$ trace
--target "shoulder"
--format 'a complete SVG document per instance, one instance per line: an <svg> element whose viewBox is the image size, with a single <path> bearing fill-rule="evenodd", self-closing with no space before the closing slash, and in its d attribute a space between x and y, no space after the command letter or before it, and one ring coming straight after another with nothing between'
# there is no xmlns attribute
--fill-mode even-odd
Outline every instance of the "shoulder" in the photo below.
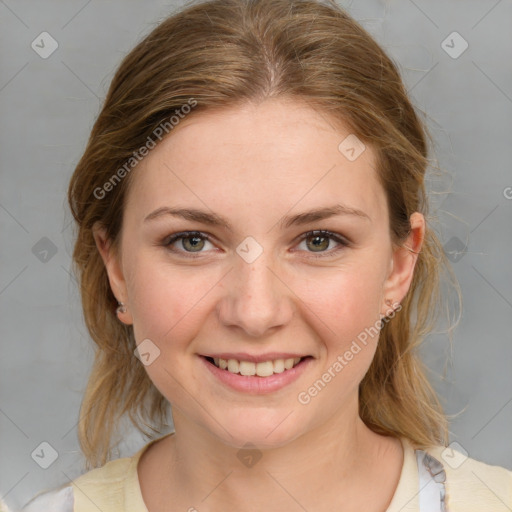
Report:
<svg viewBox="0 0 512 512"><path fill-rule="evenodd" d="M56 512L73 512L74 503L73 494L73 490L70 483L60 488L40 493L31 499L21 510L21 512L45 512L49 511Z"/></svg>
<svg viewBox="0 0 512 512"><path fill-rule="evenodd" d="M74 496L75 510L82 512L96 512L100 510L104 512L134 512L147 511L141 492L138 478L137 465L141 455L154 441L152 441L139 450L135 455L110 461L103 466L89 471L80 476L72 482Z"/></svg>
<svg viewBox="0 0 512 512"><path fill-rule="evenodd" d="M133 461L132 456L107 462L104 466L88 471L62 487L40 493L34 497L22 508L20 512L72 512L76 509L83 510L88 510L91 500L101 502L104 496L108 496L111 503L114 496L121 496L128 473ZM82 504L85 500L87 507Z"/></svg>
<svg viewBox="0 0 512 512"><path fill-rule="evenodd" d="M123 510L124 495L129 475L137 471L134 467L134 457L126 457L110 461L101 467L93 469L83 474L74 480L72 484L76 509L81 511L98 510L98 508L103 511L112 510Z"/></svg>
<svg viewBox="0 0 512 512"><path fill-rule="evenodd" d="M83 474L59 489L40 494L27 503L21 512L72 512L77 511L84 512L113 511L134 512L147 511L141 492L137 468L138 462L143 453L152 445L162 438L158 438L151 441L138 450L134 455L109 461L101 467L93 469ZM174 433L170 433L162 437L166 437Z"/></svg>
<svg viewBox="0 0 512 512"><path fill-rule="evenodd" d="M448 510L455 512L463 511L465 512L486 510L501 511L510 511L512 507L512 471L500 466L490 465L478 460L470 458L466 454L451 447L434 446L424 450L443 465L446 475L446 505Z"/></svg>
<svg viewBox="0 0 512 512"><path fill-rule="evenodd" d="M101 467L93 469L83 474L75 479L74 482L75 486L85 485L90 483L111 485L117 482L122 482L125 478L128 470L133 461L133 457L126 457L118 459L112 460L108 462Z"/></svg>

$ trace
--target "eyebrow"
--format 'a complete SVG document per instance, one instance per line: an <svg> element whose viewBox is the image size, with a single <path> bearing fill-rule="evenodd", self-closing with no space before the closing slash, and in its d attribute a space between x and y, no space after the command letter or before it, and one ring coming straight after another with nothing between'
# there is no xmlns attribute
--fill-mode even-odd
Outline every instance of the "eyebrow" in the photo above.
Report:
<svg viewBox="0 0 512 512"><path fill-rule="evenodd" d="M278 223L281 228L288 228L293 225L302 225L329 218L335 216L352 216L358 218L365 219L371 222L370 218L364 211L341 204L337 204L329 207L319 208L304 212L291 216L285 216ZM179 208L161 207L146 216L143 222L145 223L163 216L173 216L213 226L223 227L229 230L233 230L230 222L220 215L192 208Z"/></svg>

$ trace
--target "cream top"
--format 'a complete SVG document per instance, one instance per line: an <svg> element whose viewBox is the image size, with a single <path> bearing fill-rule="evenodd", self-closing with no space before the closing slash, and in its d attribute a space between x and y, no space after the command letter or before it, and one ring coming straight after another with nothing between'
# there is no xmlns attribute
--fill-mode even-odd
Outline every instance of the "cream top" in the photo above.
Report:
<svg viewBox="0 0 512 512"><path fill-rule="evenodd" d="M425 451L415 450L406 438L400 438L404 449L404 460L398 484L390 504L385 512L462 512L480 512L485 511L512 512L512 471L502 467L489 465L470 458L465 458L464 454L442 446L434 446ZM110 461L103 466L87 472L71 482L57 489L38 495L23 508L21 512L96 512L100 510L104 512L148 512L142 496L137 470L137 464L142 454L159 438L148 443L132 456ZM424 465L423 460L429 461L434 469L434 478ZM444 504L441 498L445 492ZM446 480L443 486L442 480Z"/></svg>

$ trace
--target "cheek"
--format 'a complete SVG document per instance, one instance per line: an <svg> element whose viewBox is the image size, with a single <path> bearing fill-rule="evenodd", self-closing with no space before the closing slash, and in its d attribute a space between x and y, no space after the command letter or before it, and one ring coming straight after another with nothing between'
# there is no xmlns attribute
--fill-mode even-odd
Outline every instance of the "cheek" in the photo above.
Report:
<svg viewBox="0 0 512 512"><path fill-rule="evenodd" d="M323 370L321 380L325 382L334 382L326 396L333 392L333 397L348 394L356 388L366 373L373 359L380 334L380 300L382 292L382 282L377 265L369 266L362 264L344 268L330 274L330 279L323 280L315 279L316 286L303 289L309 307L315 314L309 316L309 322L314 325L313 330L321 336L321 348L323 360Z"/></svg>
<svg viewBox="0 0 512 512"><path fill-rule="evenodd" d="M178 345L180 340L193 337L195 331L203 323L200 318L202 307L207 303L206 292L212 288L219 279L217 275L210 275L204 272L199 274L196 269L167 264L161 254L145 256L143 253L134 257L130 262L131 268L136 269L130 275L128 286L135 338L139 342L146 338L154 339L162 349L173 348Z"/></svg>
<svg viewBox="0 0 512 512"><path fill-rule="evenodd" d="M350 336L356 336L363 329L372 325L380 319L382 280L376 265L370 271L368 265L353 265L331 270L322 277L317 274L308 281L297 280L297 294L318 317L317 322L323 322L331 334L342 345Z"/></svg>
<svg viewBox="0 0 512 512"><path fill-rule="evenodd" d="M367 371L374 357L380 333L380 293L378 276L371 274L365 276L361 273L347 271L330 280L323 286L324 293L310 293L308 306L316 313L308 318L315 332L321 336L321 347L322 369L317 378L321 381L320 388L325 389L322 393L325 400L332 400L338 404L356 390ZM310 390L315 393L316 385L312 380Z"/></svg>
<svg viewBox="0 0 512 512"><path fill-rule="evenodd" d="M146 372L157 389L172 403L181 403L189 398L182 385L196 378L187 365L183 365L183 357L187 351L193 353L193 346L189 343L200 335L201 327L204 323L204 307L207 303L204 292L214 286L215 278L210 285L195 272L195 277L190 269L175 269L159 260L139 258L137 262L137 272L133 274L129 287L130 301L132 311L134 336L138 345L148 338L158 347L158 355L151 364L145 366Z"/></svg>

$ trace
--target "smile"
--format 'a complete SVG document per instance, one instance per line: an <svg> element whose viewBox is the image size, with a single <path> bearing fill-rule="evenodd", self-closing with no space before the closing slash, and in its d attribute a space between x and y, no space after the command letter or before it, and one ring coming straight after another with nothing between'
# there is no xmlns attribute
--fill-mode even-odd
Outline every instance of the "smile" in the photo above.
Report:
<svg viewBox="0 0 512 512"><path fill-rule="evenodd" d="M199 358L217 381L233 390L254 394L261 394L273 392L285 387L298 378L314 361L313 356L289 359L283 359L255 362L232 359L225 359L200 356Z"/></svg>
<svg viewBox="0 0 512 512"><path fill-rule="evenodd" d="M207 360L212 363L217 367L235 374L239 374L245 376L251 376L256 375L260 377L267 377L274 374L278 374L291 369L303 359L299 357L286 359L279 359L260 362L257 363L249 361L241 361L234 359L211 358L207 356Z"/></svg>

